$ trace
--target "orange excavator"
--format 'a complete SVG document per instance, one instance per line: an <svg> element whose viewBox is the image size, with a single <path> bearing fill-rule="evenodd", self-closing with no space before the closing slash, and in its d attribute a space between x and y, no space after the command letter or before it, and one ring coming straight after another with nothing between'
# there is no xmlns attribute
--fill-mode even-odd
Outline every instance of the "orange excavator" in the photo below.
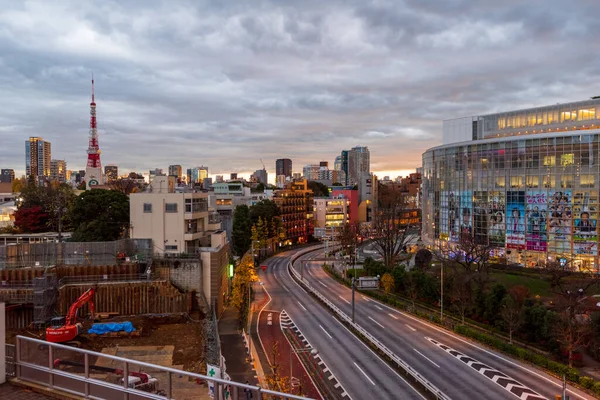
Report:
<svg viewBox="0 0 600 400"><path fill-rule="evenodd" d="M92 319L94 318L94 310L95 312L93 297L95 292L95 288L90 288L79 297L70 307L66 317L56 317L51 320L51 325L46 330L46 340L49 342L75 345L79 348L79 343L73 341L81 332L83 328L82 324L77 322L77 313L80 307L89 302L90 311Z"/></svg>

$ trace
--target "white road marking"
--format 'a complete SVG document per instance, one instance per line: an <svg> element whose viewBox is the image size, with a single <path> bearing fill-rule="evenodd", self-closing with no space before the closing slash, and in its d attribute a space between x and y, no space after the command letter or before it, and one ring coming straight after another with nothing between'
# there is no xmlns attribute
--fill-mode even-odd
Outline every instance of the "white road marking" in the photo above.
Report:
<svg viewBox="0 0 600 400"><path fill-rule="evenodd" d="M416 332L416 329L411 326L407 324L405 324L411 331Z"/></svg>
<svg viewBox="0 0 600 400"><path fill-rule="evenodd" d="M356 363L355 361L354 364L359 371L367 378L372 385L376 385L375 384L370 378Z"/></svg>
<svg viewBox="0 0 600 400"><path fill-rule="evenodd" d="M394 319L398 320L398 318L392 314L390 313L387 314Z"/></svg>
<svg viewBox="0 0 600 400"><path fill-rule="evenodd" d="M298 301L297 302L302 308L303 309L306 311L308 310Z"/></svg>
<svg viewBox="0 0 600 400"><path fill-rule="evenodd" d="M337 296L339 297L348 304L351 304L349 301L340 295L341 296Z"/></svg>
<svg viewBox="0 0 600 400"><path fill-rule="evenodd" d="M383 311L383 308L379 307L380 306L375 305L376 308L382 311Z"/></svg>
<svg viewBox="0 0 600 400"><path fill-rule="evenodd" d="M426 356L417 350L413 348L413 350L437 367L439 368L441 367Z"/></svg>
<svg viewBox="0 0 600 400"><path fill-rule="evenodd" d="M374 318L368 317L370 319L375 323L380 326L380 327L385 329L385 327L373 319Z"/></svg>
<svg viewBox="0 0 600 400"><path fill-rule="evenodd" d="M273 274L273 275L280 286L282 286L288 293L289 291L289 290L286 285L285 286L282 282L278 281L280 280L278 279L276 274Z"/></svg>
<svg viewBox="0 0 600 400"><path fill-rule="evenodd" d="M333 339L331 335L320 325L319 326L327 336L331 339Z"/></svg>
<svg viewBox="0 0 600 400"><path fill-rule="evenodd" d="M368 298L364 296L361 296L365 301L369 302L372 301Z"/></svg>
<svg viewBox="0 0 600 400"><path fill-rule="evenodd" d="M320 281L318 281L319 283L325 287L329 287L328 286Z"/></svg>

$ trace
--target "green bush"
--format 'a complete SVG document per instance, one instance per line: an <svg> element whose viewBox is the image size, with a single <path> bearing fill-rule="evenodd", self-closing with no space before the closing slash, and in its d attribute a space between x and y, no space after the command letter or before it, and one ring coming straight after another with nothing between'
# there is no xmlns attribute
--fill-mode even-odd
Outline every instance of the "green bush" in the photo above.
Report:
<svg viewBox="0 0 600 400"><path fill-rule="evenodd" d="M595 382L593 385L592 390L594 393L599 394L600 394L600 382Z"/></svg>
<svg viewBox="0 0 600 400"><path fill-rule="evenodd" d="M579 379L579 384L585 388L588 389L593 389L594 385L594 379L591 378L586 376L584 376Z"/></svg>

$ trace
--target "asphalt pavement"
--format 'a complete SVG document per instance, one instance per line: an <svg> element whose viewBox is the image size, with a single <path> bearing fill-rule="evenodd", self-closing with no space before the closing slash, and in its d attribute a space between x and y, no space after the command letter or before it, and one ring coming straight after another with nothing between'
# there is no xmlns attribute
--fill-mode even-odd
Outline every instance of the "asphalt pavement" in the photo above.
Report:
<svg viewBox="0 0 600 400"><path fill-rule="evenodd" d="M450 332L362 295L357 291L355 295L355 321L452 399L503 399L519 397L523 400L554 399L556 395L561 393L562 382L534 367L522 363L456 335ZM347 314L351 316L351 290L330 277L321 267L322 262L305 262L304 278L316 289ZM592 397L572 387L568 387L568 393L572 399L587 399ZM322 254L313 253L300 257L306 259L322 257ZM297 262L295 267L299 272L302 264Z"/></svg>
<svg viewBox="0 0 600 400"><path fill-rule="evenodd" d="M292 252L288 252L267 260L268 269L264 272L259 271L259 278L272 299L265 308L280 311L285 310L305 337L318 352L323 362L323 368L332 374L341 386L342 399L423 399L420 393L407 382L348 330L310 295L292 279L287 268Z"/></svg>

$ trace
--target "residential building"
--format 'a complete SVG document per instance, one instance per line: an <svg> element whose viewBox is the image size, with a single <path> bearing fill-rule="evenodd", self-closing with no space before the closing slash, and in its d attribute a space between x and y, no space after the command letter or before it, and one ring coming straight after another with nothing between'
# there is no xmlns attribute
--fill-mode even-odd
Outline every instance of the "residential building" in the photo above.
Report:
<svg viewBox="0 0 600 400"><path fill-rule="evenodd" d="M26 175L28 178L33 176L35 181L39 182L44 180L50 176L51 152L51 143L38 137L30 137L29 140L25 141Z"/></svg>
<svg viewBox="0 0 600 400"><path fill-rule="evenodd" d="M292 160L290 159L285 158L283 159L277 159L276 162L276 176L280 176L282 175L286 177L287 178L291 178L292 176Z"/></svg>
<svg viewBox="0 0 600 400"><path fill-rule="evenodd" d="M11 183L15 178L15 174L14 169L1 169L0 172L0 182L9 183Z"/></svg>
<svg viewBox="0 0 600 400"><path fill-rule="evenodd" d="M346 208L347 210L347 222L354 224L355 223L359 222L359 195L358 190L349 188L334 188L331 193L332 197L339 198L343 198L347 200Z"/></svg>
<svg viewBox="0 0 600 400"><path fill-rule="evenodd" d="M188 268L201 268L196 275L191 270L188 276L196 276L208 304L222 301L223 283L228 263L229 244L225 232L221 230L220 220L217 214L208 211L208 194L195 192L175 193L175 177L156 176L146 192L130 194L130 237L135 238L153 239L154 252L164 256L181 257L183 252L189 260L201 261Z"/></svg>
<svg viewBox="0 0 600 400"><path fill-rule="evenodd" d="M182 166L180 165L170 165L168 168L168 174L169 176L173 176L179 179L180 179L183 177L183 173Z"/></svg>
<svg viewBox="0 0 600 400"><path fill-rule="evenodd" d="M288 183L284 189L275 191L273 196L273 200L279 208L281 213L280 216L286 230L287 238L293 242L307 242L313 234L313 211L314 207L312 190L308 188L308 181L306 179Z"/></svg>
<svg viewBox="0 0 600 400"><path fill-rule="evenodd" d="M252 176L255 180L255 181L264 184L262 185L267 185L268 183L268 174L265 168L258 170L256 170Z"/></svg>
<svg viewBox="0 0 600 400"><path fill-rule="evenodd" d="M422 196L422 239L432 245L455 246L463 235L473 235L475 242L493 246L495 255L525 266L543 265L548 259L564 258L573 259L576 267L598 271L598 226L600 175L600 98L588 100L443 121L443 144L426 151L423 155Z"/></svg>
<svg viewBox="0 0 600 400"><path fill-rule="evenodd" d="M67 165L65 160L51 160L50 173L49 180L55 182L64 183L67 181L66 176L67 169Z"/></svg>

